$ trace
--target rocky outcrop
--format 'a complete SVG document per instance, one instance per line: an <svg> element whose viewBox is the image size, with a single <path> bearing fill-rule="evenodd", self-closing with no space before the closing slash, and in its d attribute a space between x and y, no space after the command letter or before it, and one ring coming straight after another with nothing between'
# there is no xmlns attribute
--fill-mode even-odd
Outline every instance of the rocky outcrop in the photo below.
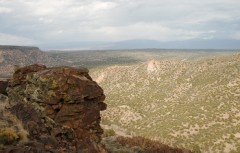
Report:
<svg viewBox="0 0 240 153"><path fill-rule="evenodd" d="M100 111L105 110L107 105L104 102L105 96L102 89L88 74L88 70L84 68L79 69L68 67L47 68L45 65L32 65L25 67L21 67L15 70L15 72L9 82L8 86L9 108L10 112L16 116L23 124L28 133L28 142L13 146L9 146L2 149L2 152L30 152L29 149L33 152L59 152L74 153L78 152L95 153L102 153L106 152L103 146L100 142L103 131L100 125Z"/></svg>

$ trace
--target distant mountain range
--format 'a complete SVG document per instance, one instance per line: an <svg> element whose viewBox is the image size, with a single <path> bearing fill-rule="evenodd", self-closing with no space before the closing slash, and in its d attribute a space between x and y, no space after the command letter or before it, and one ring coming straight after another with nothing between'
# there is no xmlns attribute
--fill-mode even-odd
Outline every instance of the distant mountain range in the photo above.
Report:
<svg viewBox="0 0 240 153"><path fill-rule="evenodd" d="M193 39L178 41L172 41L164 42L155 40L141 39L136 39L132 40L129 40L113 42L91 42L87 41L71 42L62 43L48 44L41 44L40 47L46 50L57 49L80 49L84 50L89 49L98 49L102 50L107 49L143 49L150 48L181 49L228 49L235 50L240 49L240 40L226 39Z"/></svg>
<svg viewBox="0 0 240 153"><path fill-rule="evenodd" d="M240 41L238 40L207 40L195 39L191 39L193 40L176 41L166 42L162 42L154 40L130 40L114 43L112 45L113 48L128 48L132 49L137 48L160 48L179 49L240 49Z"/></svg>

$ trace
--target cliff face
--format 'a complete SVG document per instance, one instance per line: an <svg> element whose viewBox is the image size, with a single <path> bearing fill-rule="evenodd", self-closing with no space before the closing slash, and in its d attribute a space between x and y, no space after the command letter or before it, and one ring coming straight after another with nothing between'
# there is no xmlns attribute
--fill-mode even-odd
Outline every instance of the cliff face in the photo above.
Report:
<svg viewBox="0 0 240 153"><path fill-rule="evenodd" d="M88 74L88 69L77 69L69 67L48 68L43 65L32 65L30 66L18 68L14 73L8 84L9 109L11 113L16 116L18 120L23 123L24 128L28 133L28 141L15 146L9 146L1 150L1 152L18 152L16 151L25 152L30 151L55 152L64 152L68 153L83 152L87 152L91 153L98 152L102 153L106 152L100 142L103 131L100 125L100 111L105 110L107 105L103 102L105 98L102 88L95 82L92 79Z"/></svg>
<svg viewBox="0 0 240 153"><path fill-rule="evenodd" d="M36 47L32 47L12 46L0 46L0 78L6 78L10 76L11 76L14 71L14 66L17 65L24 66L36 63L50 65L56 62L56 60L48 55L48 54L40 50L40 49Z"/></svg>

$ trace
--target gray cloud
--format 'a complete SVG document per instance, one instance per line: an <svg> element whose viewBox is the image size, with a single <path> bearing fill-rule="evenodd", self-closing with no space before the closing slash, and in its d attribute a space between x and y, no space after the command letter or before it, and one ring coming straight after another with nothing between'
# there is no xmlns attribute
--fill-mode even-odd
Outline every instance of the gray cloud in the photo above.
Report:
<svg viewBox="0 0 240 153"><path fill-rule="evenodd" d="M24 45L35 44L72 42L83 41L119 41L131 39L152 39L160 41L171 41L193 39L240 39L240 0L234 0L170 0L166 1L162 0L83 0L80 1L76 0L37 0L33 1L29 0L0 0L0 39L2 44L17 44L21 43Z"/></svg>

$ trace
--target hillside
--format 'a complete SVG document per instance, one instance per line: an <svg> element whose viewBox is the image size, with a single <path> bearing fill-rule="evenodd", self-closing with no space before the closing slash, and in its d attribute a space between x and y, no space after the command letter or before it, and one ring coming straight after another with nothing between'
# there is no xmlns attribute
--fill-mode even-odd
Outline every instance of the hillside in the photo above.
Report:
<svg viewBox="0 0 240 153"><path fill-rule="evenodd" d="M202 59L198 60L180 60L174 59L152 60L132 65L118 66L118 65L92 69L91 74L96 81L103 87L106 95L106 102L108 105L108 110L102 113L104 125L115 125L127 130L133 135L138 135L157 140L161 140L162 142L176 146L189 148L200 147L201 151L206 152L221 152L240 151L240 57L240 52L234 54Z"/></svg>
<svg viewBox="0 0 240 153"><path fill-rule="evenodd" d="M21 66L29 65L31 64L38 63L43 64L50 65L54 64L56 61L55 59L51 57L46 53L40 50L40 49L36 47L32 47L12 46L0 46L0 78L4 78L8 77L13 73L15 64L16 65Z"/></svg>

